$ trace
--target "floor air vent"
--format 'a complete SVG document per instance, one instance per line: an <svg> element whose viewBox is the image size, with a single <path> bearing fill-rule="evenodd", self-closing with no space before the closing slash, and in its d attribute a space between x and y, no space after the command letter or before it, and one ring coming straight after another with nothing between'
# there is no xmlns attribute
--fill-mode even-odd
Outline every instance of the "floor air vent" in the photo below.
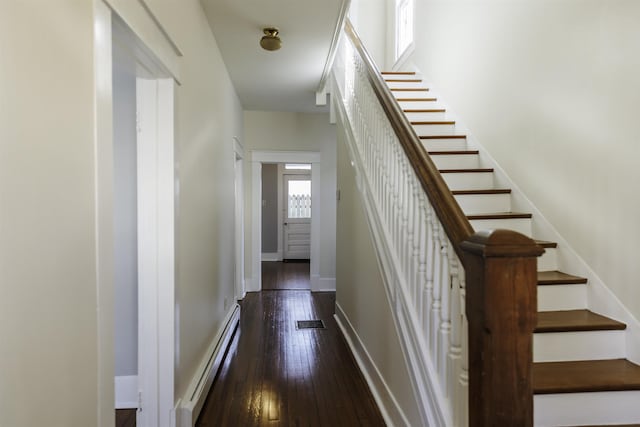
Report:
<svg viewBox="0 0 640 427"><path fill-rule="evenodd" d="M322 329L326 328L322 320L300 320L296 322L297 326L297 329Z"/></svg>

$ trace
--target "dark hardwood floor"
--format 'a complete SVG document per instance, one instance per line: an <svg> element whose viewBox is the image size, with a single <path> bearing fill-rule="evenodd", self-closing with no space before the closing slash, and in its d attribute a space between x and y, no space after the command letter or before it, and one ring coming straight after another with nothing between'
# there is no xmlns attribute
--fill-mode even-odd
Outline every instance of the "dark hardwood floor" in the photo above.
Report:
<svg viewBox="0 0 640 427"><path fill-rule="evenodd" d="M310 285L309 277L310 275L310 265L308 261L304 262L270 262L264 261L262 264L262 290L292 290L299 289L310 290Z"/></svg>
<svg viewBox="0 0 640 427"><path fill-rule="evenodd" d="M136 415L137 409L119 409L115 411L116 413L116 424L115 422L116 427L136 427Z"/></svg>
<svg viewBox="0 0 640 427"><path fill-rule="evenodd" d="M384 422L375 402L338 329L334 317L335 293L312 293L308 291L291 290L249 293L242 303L241 321L219 374L215 381L196 425L200 427L226 426L384 426ZM296 320L321 319L327 329L296 329Z"/></svg>
<svg viewBox="0 0 640 427"><path fill-rule="evenodd" d="M309 289L309 263L263 263L263 288L267 283L271 290L248 294L241 303L241 320L196 424L196 427L243 426L385 426L384 422L375 402L334 320L335 293L318 293L287 287L294 286ZM326 329L297 329L297 320L323 320ZM115 424L119 427L135 427L135 411L132 424Z"/></svg>

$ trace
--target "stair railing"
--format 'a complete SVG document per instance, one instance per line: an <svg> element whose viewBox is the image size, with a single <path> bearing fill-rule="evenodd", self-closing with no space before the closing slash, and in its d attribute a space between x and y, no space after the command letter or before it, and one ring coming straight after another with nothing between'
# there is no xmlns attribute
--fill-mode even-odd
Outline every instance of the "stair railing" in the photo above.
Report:
<svg viewBox="0 0 640 427"><path fill-rule="evenodd" d="M499 230L475 233L472 227L368 54L348 19L333 67L333 104L348 135L347 142L351 159L355 167L373 233L397 327L425 425L448 426L533 425L532 369L532 338L536 317L536 259L544 250L533 241L513 231Z"/></svg>

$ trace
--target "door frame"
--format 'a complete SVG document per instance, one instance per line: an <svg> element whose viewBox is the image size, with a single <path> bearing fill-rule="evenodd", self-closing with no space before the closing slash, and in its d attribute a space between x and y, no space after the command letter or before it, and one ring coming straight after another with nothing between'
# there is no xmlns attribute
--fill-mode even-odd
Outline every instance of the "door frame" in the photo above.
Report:
<svg viewBox="0 0 640 427"><path fill-rule="evenodd" d="M245 239L244 226L245 219L244 216L244 149L238 138L234 136L233 141L234 145L235 199L235 213L234 217L235 223L235 294L236 300L240 300L244 299L246 293L245 286L245 267L244 258L245 248L244 243Z"/></svg>
<svg viewBox="0 0 640 427"><path fill-rule="evenodd" d="M311 163L312 207L311 235L310 250L310 267L311 289L318 289L320 280L319 268L320 250L320 213L321 171L321 153L308 151L301 152L295 151L251 151L251 158L251 203L251 278L246 280L246 290L256 292L262 290L261 274L262 208L262 163Z"/></svg>
<svg viewBox="0 0 640 427"><path fill-rule="evenodd" d="M114 353L113 330L115 304L114 300L113 173L113 115L112 46L115 41L136 59L137 74L150 82L141 90L143 112L139 113L139 119L145 116L141 127L154 130L143 135L145 155L138 155L138 188L150 196L138 199L138 212L145 211L152 215L155 228L145 224L147 231L139 242L139 263L143 263L144 277L137 285L146 295L139 303L139 329L142 333L138 338L138 396L143 411L137 410L137 426L166 427L175 426L174 368L175 364L175 247L174 218L176 205L174 150L174 99L176 78L165 65L103 0L94 0L95 133L94 137L96 178L96 265L98 332L98 426L112 426L114 417Z"/></svg>

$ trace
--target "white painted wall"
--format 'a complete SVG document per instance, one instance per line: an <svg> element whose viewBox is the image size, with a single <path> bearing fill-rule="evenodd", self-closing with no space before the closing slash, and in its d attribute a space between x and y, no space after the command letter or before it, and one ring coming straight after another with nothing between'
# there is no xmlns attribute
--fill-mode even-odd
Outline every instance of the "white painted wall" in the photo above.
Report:
<svg viewBox="0 0 640 427"><path fill-rule="evenodd" d="M348 318L355 331L398 405L411 426L421 425L421 419L408 374L395 327L381 272L377 260L366 216L356 184L354 169L351 165L345 143L345 136L339 128L338 133L338 186L341 195L337 208L337 230L336 301ZM390 402L385 403L390 406Z"/></svg>
<svg viewBox="0 0 640 427"><path fill-rule="evenodd" d="M245 150L250 151L254 150L263 151L275 150L282 151L320 151L322 156L321 169L321 214L319 218L314 217L312 221L320 221L321 231L319 269L320 279L333 280L335 276L335 219L336 199L335 195L336 185L336 143L335 126L329 124L328 114L251 111L244 111L245 135ZM252 201L251 184L252 180L250 158L245 165L245 251L246 258L245 271L248 281L251 277L252 256L251 251L251 221Z"/></svg>
<svg viewBox="0 0 640 427"><path fill-rule="evenodd" d="M136 114L136 73L134 59L114 47L113 78L113 135L114 157L114 243L114 305L115 309L114 320L115 376L137 375L138 351L138 268L137 217L137 162L136 147L137 137Z"/></svg>
<svg viewBox="0 0 640 427"><path fill-rule="evenodd" d="M278 253L278 181L279 177L277 164L263 164L262 169L262 196L263 204L261 209L262 215L262 253Z"/></svg>
<svg viewBox="0 0 640 427"><path fill-rule="evenodd" d="M388 2L394 3L394 0L352 0L349 12L349 18L352 22L358 34L370 55L373 59L380 70L389 69L387 51L392 51L394 45L390 44L388 50L387 29L388 24L387 19L389 8ZM393 7L389 10L393 11Z"/></svg>
<svg viewBox="0 0 640 427"><path fill-rule="evenodd" d="M637 261L636 237L640 236L640 200L636 186L640 179L640 139L636 131L640 91L637 81L640 74L640 27L636 25L640 12L640 3L630 0L611 2L600 0L578 1L531 1L507 2L490 0L479 2L447 1L416 1L417 40L413 60L449 104L517 184L636 317L640 319L640 265Z"/></svg>
<svg viewBox="0 0 640 427"><path fill-rule="evenodd" d="M0 338L0 425L20 427L38 425L63 426L96 425L98 344L97 339L94 218L93 124L92 2L63 1L53 2L28 1L0 1L0 153Z"/></svg>
<svg viewBox="0 0 640 427"><path fill-rule="evenodd" d="M106 318L97 311L95 213L94 108L93 5L91 1L61 0L55 2L25 1L0 2L0 189L0 376L0 426L20 427L43 425L54 427L110 425L113 421L113 385L101 385L98 380L99 365L107 372L113 369L114 346L98 353L98 318ZM184 54L178 58L140 2L108 0L118 12L182 80L176 91L177 225L177 327L176 396L183 394L210 340L220 326L233 297L234 252L226 244L234 239L233 215L234 175L233 135L243 139L241 107L198 0L181 1L147 0L148 5ZM100 406L108 416L98 421ZM102 308L113 307L106 295Z"/></svg>

